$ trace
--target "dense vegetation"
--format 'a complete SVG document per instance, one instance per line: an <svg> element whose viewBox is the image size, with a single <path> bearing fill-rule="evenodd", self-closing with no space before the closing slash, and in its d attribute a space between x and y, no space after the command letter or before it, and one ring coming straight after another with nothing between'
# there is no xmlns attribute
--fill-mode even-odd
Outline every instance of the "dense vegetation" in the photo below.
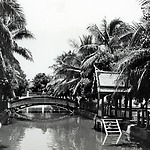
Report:
<svg viewBox="0 0 150 150"><path fill-rule="evenodd" d="M73 99L77 97L85 98L87 101L91 101L97 97L97 87L95 75L95 68L106 71L118 71L120 74L120 78L118 81L124 80L130 88L130 96L137 99L141 103L143 99L148 100L150 96L149 92L150 82L149 78L150 74L150 18L150 14L149 12L150 0L139 0L141 7L143 11L143 15L139 23L128 24L119 19L115 19L108 23L105 17L99 26L95 24L86 27L90 34L79 37L79 44L72 40L71 45L73 46L72 50L65 52L56 58L56 63L50 66L55 71L52 77L48 78L43 74L39 74L35 77L33 91L48 91L49 94L56 96L63 96ZM25 75L21 68L19 63L14 56L14 53L18 53L28 60L32 61L32 56L30 51L18 45L17 40L25 38L33 38L32 33L26 29L26 20L21 7L16 0L4 0L0 2L0 39L1 37L0 46L0 97L1 100L4 94L5 99L16 97L16 95L20 96L20 93L24 92L27 85L27 80L25 79Z"/></svg>
<svg viewBox="0 0 150 150"><path fill-rule="evenodd" d="M90 34L80 37L80 43L76 43L76 42L72 40L73 49L60 55L60 56L56 58L56 63L50 67L54 69L54 74L52 79L49 84L49 90L53 91L52 95L59 96L63 96L68 97L73 99L76 97L83 97L89 101L93 99L97 98L97 90L95 74L95 67L101 70L108 71L117 71L120 73L120 77L117 81L125 81L126 85L130 88L129 92L131 97L136 99L142 103L143 99L147 100L150 98L150 94L149 90L150 86L150 81L149 79L150 73L150 16L149 11L150 1L146 0L140 0L140 4L143 11L143 15L139 23L128 24L119 19L115 19L108 23L105 17L100 25L93 24L86 28Z"/></svg>
<svg viewBox="0 0 150 150"><path fill-rule="evenodd" d="M17 40L21 40L24 38L33 38L33 36L31 32L26 29L26 20L24 14L20 5L16 0L2 0L4 1L0 1L0 48L0 99L4 98L5 100L9 98L13 98L17 95L19 96L21 92L23 92L27 84L27 82L25 78L26 77L23 71L22 70L20 65L17 59L15 58L14 53L17 53L22 56L26 59L32 61L32 56L30 51L25 48L20 46L17 44ZM18 91L21 90L20 92Z"/></svg>

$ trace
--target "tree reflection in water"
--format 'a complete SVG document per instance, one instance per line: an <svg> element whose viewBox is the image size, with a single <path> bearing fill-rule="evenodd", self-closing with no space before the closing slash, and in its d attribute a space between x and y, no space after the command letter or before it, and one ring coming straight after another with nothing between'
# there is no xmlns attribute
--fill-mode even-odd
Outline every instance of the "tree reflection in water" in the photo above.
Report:
<svg viewBox="0 0 150 150"><path fill-rule="evenodd" d="M108 145L102 145L105 135L104 133L100 132L96 132L93 128L94 124L93 120L89 120L76 116L70 116L63 119L59 119L54 121L51 119L29 121L14 121L13 124L7 125L8 126L3 126L0 130L0 137L1 143L5 146L4 150L99 150L103 149L112 150L125 150L123 149L133 150L131 149L141 150L141 144L139 148L139 146L138 142L132 142L132 145L128 140L126 135L123 135L117 145L110 144Z"/></svg>

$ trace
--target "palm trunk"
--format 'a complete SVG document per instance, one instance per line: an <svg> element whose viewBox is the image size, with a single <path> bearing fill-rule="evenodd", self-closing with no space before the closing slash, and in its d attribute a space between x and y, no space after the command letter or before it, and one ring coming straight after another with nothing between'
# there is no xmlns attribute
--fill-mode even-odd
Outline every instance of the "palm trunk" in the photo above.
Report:
<svg viewBox="0 0 150 150"><path fill-rule="evenodd" d="M3 83L4 85L5 71L5 65L3 57L1 51L0 52L0 112L2 112L4 108L3 107L3 101L4 93L3 88L4 90L4 86Z"/></svg>

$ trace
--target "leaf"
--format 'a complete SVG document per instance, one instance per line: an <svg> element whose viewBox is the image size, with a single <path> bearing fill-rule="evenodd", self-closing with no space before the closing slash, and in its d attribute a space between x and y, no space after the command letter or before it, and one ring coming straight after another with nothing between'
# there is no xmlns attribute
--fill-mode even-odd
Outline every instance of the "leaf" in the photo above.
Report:
<svg viewBox="0 0 150 150"><path fill-rule="evenodd" d="M31 53L28 49L21 47L16 44L16 48L15 46L14 51L15 52L22 56L26 59L32 61L33 61L33 58Z"/></svg>
<svg viewBox="0 0 150 150"><path fill-rule="evenodd" d="M20 40L24 38L29 39L27 38L31 39L35 39L34 38L33 34L29 31L25 29L20 29L20 30L13 34L13 39L16 40Z"/></svg>

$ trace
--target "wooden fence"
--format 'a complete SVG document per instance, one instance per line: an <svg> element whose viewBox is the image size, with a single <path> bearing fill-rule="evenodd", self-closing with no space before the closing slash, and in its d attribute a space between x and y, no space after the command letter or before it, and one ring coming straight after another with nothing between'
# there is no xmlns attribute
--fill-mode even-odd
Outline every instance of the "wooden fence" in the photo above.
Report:
<svg viewBox="0 0 150 150"><path fill-rule="evenodd" d="M105 115L110 117L111 118L115 118L128 119L133 122L137 124L137 125L143 127L147 127L147 129L150 125L150 108L145 109L147 108L140 109L142 108L131 108L133 109L127 108L115 108L111 106L105 106L104 111L104 113Z"/></svg>

